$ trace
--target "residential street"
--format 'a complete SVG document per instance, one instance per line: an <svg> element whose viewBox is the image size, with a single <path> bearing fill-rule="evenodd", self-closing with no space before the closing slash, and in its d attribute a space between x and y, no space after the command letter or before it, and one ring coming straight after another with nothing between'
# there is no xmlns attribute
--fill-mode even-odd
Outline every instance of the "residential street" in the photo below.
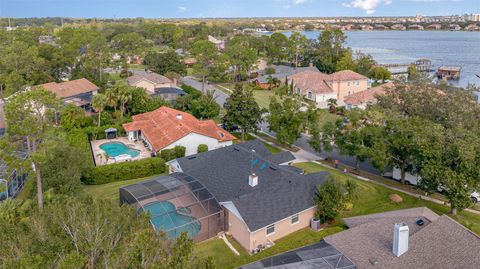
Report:
<svg viewBox="0 0 480 269"><path fill-rule="evenodd" d="M335 149L331 152L323 152L319 153L314 150L309 146L308 141L308 136L302 134L300 138L295 142L295 145L305 152L310 153L305 155L309 157L308 161L316 160L322 158L326 158L331 156L335 159L338 159L340 163L350 166L355 167L355 158L351 156L341 155L337 149ZM225 102L228 97L228 95L211 85L206 85L207 89L215 91L214 97L219 105L223 106ZM183 77L181 79L184 84L191 86L201 91L202 87L202 83L190 77ZM360 163L360 169L377 175L381 175L381 172L375 168L374 169L373 165L368 161ZM275 133L268 130L268 123L265 121L260 124L259 129L264 132L273 136L277 135Z"/></svg>
<svg viewBox="0 0 480 269"><path fill-rule="evenodd" d="M225 102L228 97L228 95L221 91L215 88L214 86L207 84L206 87L207 90L213 90L214 92L214 97L218 104L222 107L224 106ZM187 85L195 88L200 91L202 90L202 83L190 77L182 77L181 80L183 83Z"/></svg>

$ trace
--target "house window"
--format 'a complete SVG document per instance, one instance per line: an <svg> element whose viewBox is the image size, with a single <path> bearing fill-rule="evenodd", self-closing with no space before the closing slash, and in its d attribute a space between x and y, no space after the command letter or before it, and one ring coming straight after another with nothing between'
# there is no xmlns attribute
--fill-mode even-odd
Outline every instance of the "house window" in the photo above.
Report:
<svg viewBox="0 0 480 269"><path fill-rule="evenodd" d="M269 235L276 233L275 232L275 224L271 224L273 225L267 226L267 229L266 234Z"/></svg>
<svg viewBox="0 0 480 269"><path fill-rule="evenodd" d="M300 88L296 88L296 93L299 94L300 94Z"/></svg>
<svg viewBox="0 0 480 269"><path fill-rule="evenodd" d="M300 215L296 214L292 216L291 221L292 226L293 224L297 224L299 221L299 216Z"/></svg>
<svg viewBox="0 0 480 269"><path fill-rule="evenodd" d="M347 86L350 86L350 82L347 82Z"/></svg>
<svg viewBox="0 0 480 269"><path fill-rule="evenodd" d="M309 91L307 94L307 98L310 99L312 99L312 92Z"/></svg>

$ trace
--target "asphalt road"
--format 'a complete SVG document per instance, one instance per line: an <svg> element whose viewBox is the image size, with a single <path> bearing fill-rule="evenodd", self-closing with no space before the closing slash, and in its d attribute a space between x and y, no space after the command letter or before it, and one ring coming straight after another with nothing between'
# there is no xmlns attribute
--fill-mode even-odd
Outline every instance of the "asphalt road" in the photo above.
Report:
<svg viewBox="0 0 480 269"><path fill-rule="evenodd" d="M217 103L222 107L224 106L225 102L228 97L228 95L212 86L207 84L205 88L207 89L205 90L213 90L214 92L214 97ZM202 83L189 77L182 77L181 80L184 84L188 85L195 88L200 91L202 91Z"/></svg>
<svg viewBox="0 0 480 269"><path fill-rule="evenodd" d="M337 159L341 163L353 167L355 167L356 162L354 157L340 154L339 149L333 149L331 152L327 151L323 151L319 153L314 150L310 146L308 142L309 141L309 137L303 134L302 134L294 144L299 148L316 155L324 159L331 156L333 159ZM360 163L360 169L364 171L378 175L383 174L379 170L375 168L371 162L367 160L367 161ZM260 130L273 136L276 136L275 132L268 131L268 123L265 121L259 125Z"/></svg>

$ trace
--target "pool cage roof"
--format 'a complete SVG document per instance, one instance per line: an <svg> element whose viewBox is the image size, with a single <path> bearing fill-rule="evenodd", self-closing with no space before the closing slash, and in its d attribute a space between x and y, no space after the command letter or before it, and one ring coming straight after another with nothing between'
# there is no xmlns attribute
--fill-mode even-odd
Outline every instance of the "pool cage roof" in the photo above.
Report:
<svg viewBox="0 0 480 269"><path fill-rule="evenodd" d="M174 173L120 188L120 203L132 205L136 208L138 213L146 211L150 213L151 217L150 222L155 229L164 231L170 238L177 238L182 232L186 232L196 241L201 241L217 235L219 232L224 230L224 213L222 208L212 194L198 181L189 175L182 173Z"/></svg>

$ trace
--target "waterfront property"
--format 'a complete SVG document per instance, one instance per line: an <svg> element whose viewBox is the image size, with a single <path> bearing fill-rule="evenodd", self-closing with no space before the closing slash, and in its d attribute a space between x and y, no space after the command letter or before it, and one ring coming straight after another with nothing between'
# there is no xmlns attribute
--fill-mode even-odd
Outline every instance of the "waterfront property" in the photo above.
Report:
<svg viewBox="0 0 480 269"><path fill-rule="evenodd" d="M320 107L326 108L329 99L336 99L338 105L344 105L344 99L348 96L359 92L364 91L368 88L368 78L351 70L347 70L336 72L332 74L327 74L307 70L288 77L289 83L293 84L294 90L295 93L303 96L308 99L313 101Z"/></svg>
<svg viewBox="0 0 480 269"><path fill-rule="evenodd" d="M95 96L100 88L85 78L78 79L59 83L53 82L48 83L39 85L34 87L41 87L47 90L52 92L66 104L72 104L78 107L82 108L87 112L93 112L91 104L94 94Z"/></svg>
<svg viewBox="0 0 480 269"><path fill-rule="evenodd" d="M207 145L209 150L231 145L236 138L228 132L217 126L213 120L199 120L190 114L167 107L163 106L154 111L132 116L132 122L123 124L124 129L128 134L128 140L132 142L143 141L146 147L155 153L165 149L170 149L176 146L183 146L186 150L186 156L197 153L198 147L201 143Z"/></svg>
<svg viewBox="0 0 480 269"><path fill-rule="evenodd" d="M136 142L130 141L125 137L120 137L112 139L94 140L90 141L95 161L96 166L120 162L138 160L151 157L151 151L147 148L139 141Z"/></svg>
<svg viewBox="0 0 480 269"><path fill-rule="evenodd" d="M375 104L377 101L377 96L385 94L387 90L395 88L394 82L387 82L387 83L374 87L368 89L345 97L344 101L346 109L351 109L355 108L366 109L367 106Z"/></svg>
<svg viewBox="0 0 480 269"><path fill-rule="evenodd" d="M316 210L313 200L313 196L317 186L323 183L329 173L323 172L303 175L299 169L287 164L295 159L290 152L271 154L259 140L253 140L247 142L173 160L168 163L171 172L187 174L196 180L212 194L224 210L225 222L223 231L233 236L243 248L250 252L255 252L273 245L275 241L291 233L309 226Z"/></svg>
<svg viewBox="0 0 480 269"><path fill-rule="evenodd" d="M461 67L453 66L443 66L439 67L437 72L437 76L439 79L452 80L458 80L460 79Z"/></svg>
<svg viewBox="0 0 480 269"><path fill-rule="evenodd" d="M272 65L268 67L273 68L275 72L272 74L266 74L266 69L258 70L257 72L260 76L253 80L260 88L265 89L269 89L270 87L269 81L274 78L278 80L284 84L286 77L305 71L320 72L315 66L311 65L307 67L294 67L283 65Z"/></svg>

